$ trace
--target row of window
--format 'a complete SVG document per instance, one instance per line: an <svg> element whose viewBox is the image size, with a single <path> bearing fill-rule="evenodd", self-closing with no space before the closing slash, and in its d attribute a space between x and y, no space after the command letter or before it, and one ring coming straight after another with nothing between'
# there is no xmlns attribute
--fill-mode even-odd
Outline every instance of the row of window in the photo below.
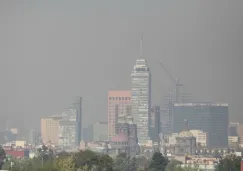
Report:
<svg viewBox="0 0 243 171"><path fill-rule="evenodd" d="M130 100L132 98L130 97L109 97L109 100Z"/></svg>

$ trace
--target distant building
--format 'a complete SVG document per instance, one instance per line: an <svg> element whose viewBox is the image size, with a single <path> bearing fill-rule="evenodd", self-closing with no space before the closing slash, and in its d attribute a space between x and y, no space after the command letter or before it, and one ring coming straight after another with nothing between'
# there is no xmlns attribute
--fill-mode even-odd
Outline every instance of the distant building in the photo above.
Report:
<svg viewBox="0 0 243 171"><path fill-rule="evenodd" d="M93 140L96 141L107 141L108 139L108 131L107 133L108 127L108 123L106 122L97 122L99 123L95 123L93 126Z"/></svg>
<svg viewBox="0 0 243 171"><path fill-rule="evenodd" d="M243 147L243 124L240 124L239 127L239 133L240 143L240 147Z"/></svg>
<svg viewBox="0 0 243 171"><path fill-rule="evenodd" d="M240 124L236 122L230 122L229 124L228 131L228 135L231 136L239 136L239 130Z"/></svg>
<svg viewBox="0 0 243 171"><path fill-rule="evenodd" d="M116 135L115 129L116 125L118 122L118 118L125 115L128 109L128 107L126 107L131 105L131 92L129 91L109 91L108 94L108 138L110 139L114 136Z"/></svg>
<svg viewBox="0 0 243 171"><path fill-rule="evenodd" d="M206 147L208 146L208 133L204 132L201 130L190 130L190 132L194 135L192 136L196 137L197 146Z"/></svg>
<svg viewBox="0 0 243 171"><path fill-rule="evenodd" d="M43 143L51 143L57 145L59 144L59 136L58 138L59 132L59 121L63 118L59 115L55 116L56 115L44 118L41 119L41 134Z"/></svg>
<svg viewBox="0 0 243 171"><path fill-rule="evenodd" d="M11 128L10 130L12 133L13 134L17 136L18 134L18 129L16 128Z"/></svg>
<svg viewBox="0 0 243 171"><path fill-rule="evenodd" d="M77 97L74 102L73 104L75 109L77 110L76 119L76 135L75 142L77 147L79 147L80 143L82 139L82 97Z"/></svg>
<svg viewBox="0 0 243 171"><path fill-rule="evenodd" d="M194 137L192 133L191 133L189 129L188 122L189 121L185 120L186 126L187 128L181 131L177 137L176 135L175 154L176 155L183 155L181 156L190 155L195 155L196 153L196 137Z"/></svg>
<svg viewBox="0 0 243 171"><path fill-rule="evenodd" d="M155 106L151 109L150 116L150 128L149 126L150 132L150 136L151 140L153 140L155 142L159 142L159 138L160 140L159 135L161 130L160 123L160 106Z"/></svg>
<svg viewBox="0 0 243 171"><path fill-rule="evenodd" d="M123 133L129 137L129 139L133 139L136 142L138 142L137 131L137 126L135 124L125 123L119 123L118 125L117 123L115 130L116 130L116 134L118 134L122 132Z"/></svg>
<svg viewBox="0 0 243 171"><path fill-rule="evenodd" d="M169 136L168 137L168 145L170 146L174 146L176 143L176 137L180 134L178 133L173 133Z"/></svg>
<svg viewBox="0 0 243 171"><path fill-rule="evenodd" d="M208 139L209 137L208 146L211 147L215 147L219 148L228 147L228 104L223 104L203 103L175 103L173 107L173 132L180 132L183 128L184 123L183 121L185 118L189 120L190 125L190 129L201 130L208 133Z"/></svg>
<svg viewBox="0 0 243 171"><path fill-rule="evenodd" d="M77 124L76 120L77 116L77 110L75 109L70 109L72 108L68 109L62 113L62 118L59 122L59 147L64 148L74 148L76 145L76 128Z"/></svg>
<svg viewBox="0 0 243 171"><path fill-rule="evenodd" d="M39 138L36 130L35 129L31 129L30 131L29 129L29 138L28 142L32 145L34 146L37 145L38 141L38 137Z"/></svg>
<svg viewBox="0 0 243 171"><path fill-rule="evenodd" d="M138 139L139 144L145 144L150 140L149 133L149 118L151 106L151 74L149 68L145 59L141 56L136 60L136 64L135 64L131 74L132 80L132 92L132 112L133 122L137 125L137 129Z"/></svg>
<svg viewBox="0 0 243 171"><path fill-rule="evenodd" d="M88 142L90 142L94 140L94 138L93 140L94 136L93 125L90 124L88 127L84 128L83 129L83 141Z"/></svg>
<svg viewBox="0 0 243 171"><path fill-rule="evenodd" d="M111 147L112 149L117 151L117 154L121 153L125 153L131 157L135 157L137 153L138 149L138 143L137 145L138 140L137 135L137 129L135 124L121 123L116 125L116 130L117 134L111 139Z"/></svg>
<svg viewBox="0 0 243 171"><path fill-rule="evenodd" d="M238 136L228 136L228 144L230 148L236 148L237 149L239 147L240 139Z"/></svg>

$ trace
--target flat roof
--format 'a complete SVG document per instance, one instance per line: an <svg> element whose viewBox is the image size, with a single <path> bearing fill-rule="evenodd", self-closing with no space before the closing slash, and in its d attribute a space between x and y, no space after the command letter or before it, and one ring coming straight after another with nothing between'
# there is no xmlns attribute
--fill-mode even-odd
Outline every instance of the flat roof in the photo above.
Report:
<svg viewBox="0 0 243 171"><path fill-rule="evenodd" d="M217 106L221 107L219 106L224 107L228 107L228 104L226 103L207 103L203 102L205 103L195 102L197 103L174 103L174 106L179 106L177 107L184 106L189 106L187 107L192 106L196 106L194 107L199 106L213 106L213 107Z"/></svg>

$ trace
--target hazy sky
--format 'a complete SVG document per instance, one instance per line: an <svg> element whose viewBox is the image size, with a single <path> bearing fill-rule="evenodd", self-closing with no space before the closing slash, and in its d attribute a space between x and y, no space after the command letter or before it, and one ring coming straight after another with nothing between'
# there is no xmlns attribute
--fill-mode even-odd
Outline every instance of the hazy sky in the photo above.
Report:
<svg viewBox="0 0 243 171"><path fill-rule="evenodd" d="M230 119L243 121L243 75L243 53L243 0L190 0L186 1L176 0L65 0L0 0L0 76L1 80L0 95L0 124L3 124L8 117L11 121L9 125L24 128L39 128L41 117L57 113L70 106L75 96L82 96L84 100L83 106L84 124L107 119L107 91L113 89L130 89L131 85L130 73L139 54L139 45L141 31L144 35L143 52L144 56L147 60L152 72L152 94L153 104L162 104L162 99L173 85L171 81L160 67L157 61L162 60L175 77L180 77L181 81L185 86L186 91L194 95L197 101L228 102L230 106Z"/></svg>

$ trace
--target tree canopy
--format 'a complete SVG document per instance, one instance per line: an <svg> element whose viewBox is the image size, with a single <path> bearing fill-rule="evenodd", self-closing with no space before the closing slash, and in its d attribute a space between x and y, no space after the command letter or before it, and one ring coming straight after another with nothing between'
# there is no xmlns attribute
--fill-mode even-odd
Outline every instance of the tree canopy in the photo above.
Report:
<svg viewBox="0 0 243 171"><path fill-rule="evenodd" d="M44 160L41 159L41 153L36 157L32 159L28 159L20 160L14 158L10 160L5 162L3 169L14 171L198 171L198 168L189 168L191 167L183 168L181 166L181 162L174 160L169 161L168 158L157 152L153 154L151 160L143 156L131 158L124 153L120 154L114 158L112 158L106 154L97 153L87 150L84 151L80 151L73 153L68 153L64 152L60 153L56 156L51 155L48 153L48 157ZM241 158L232 155L226 157L220 161L216 168L216 171L239 171L240 167ZM11 162L15 164L11 165Z"/></svg>

